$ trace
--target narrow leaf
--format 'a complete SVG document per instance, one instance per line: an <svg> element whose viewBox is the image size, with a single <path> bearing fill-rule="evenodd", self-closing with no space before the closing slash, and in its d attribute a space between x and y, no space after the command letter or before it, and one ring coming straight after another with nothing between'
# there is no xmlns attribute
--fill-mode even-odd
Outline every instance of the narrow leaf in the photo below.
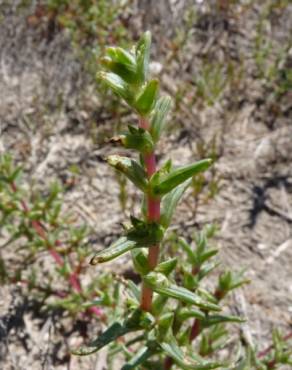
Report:
<svg viewBox="0 0 292 370"><path fill-rule="evenodd" d="M132 101L132 96L131 96L128 84L120 77L114 73L110 72L103 72L103 71L98 73L97 77L103 81L111 90L128 102Z"/></svg>
<svg viewBox="0 0 292 370"><path fill-rule="evenodd" d="M140 302L140 291L138 287L132 280L128 280L127 283L127 285L134 298L136 299L137 303Z"/></svg>
<svg viewBox="0 0 292 370"><path fill-rule="evenodd" d="M118 338L128 333L151 327L155 321L154 317L148 312L143 311L140 309L136 309L129 318L122 323L120 322L115 322L108 328L96 339L87 345L77 349L71 351L73 354L82 356L91 354L99 350L108 344L114 341Z"/></svg>
<svg viewBox="0 0 292 370"><path fill-rule="evenodd" d="M129 126L129 132L122 136L121 135L121 140L123 144L126 148L133 149L134 149L144 154L152 152L154 147L154 143L151 136L149 132L143 129L135 129L134 131L130 128L133 126Z"/></svg>
<svg viewBox="0 0 292 370"><path fill-rule="evenodd" d="M195 264L196 262L196 257L195 253L192 248L186 241L185 239L180 237L178 240L178 242L179 244L186 253L188 257L188 259L191 264Z"/></svg>
<svg viewBox="0 0 292 370"><path fill-rule="evenodd" d="M138 96L135 102L135 107L139 114L143 116L145 116L149 114L153 108L156 102L156 99L158 94L159 86L159 82L157 79L153 79L148 82L143 88L141 92Z"/></svg>
<svg viewBox="0 0 292 370"><path fill-rule="evenodd" d="M182 302L195 305L203 309L209 310L220 311L220 307L218 305L206 301L196 294L182 287L170 283L169 281L163 274L159 273L151 272L143 278L146 284L152 289L156 292L167 297L176 299Z"/></svg>
<svg viewBox="0 0 292 370"><path fill-rule="evenodd" d="M99 252L91 259L90 263L93 265L110 261L123 254L137 247L137 243L135 241L131 240L126 237L121 237L107 248Z"/></svg>
<svg viewBox="0 0 292 370"><path fill-rule="evenodd" d="M170 341L160 343L162 349L183 369L186 370L207 370L216 369L223 366L222 365L221 363L211 363L207 361L203 360L198 361L194 362L194 360L190 357L185 355L180 348L174 337L172 337Z"/></svg>
<svg viewBox="0 0 292 370"><path fill-rule="evenodd" d="M149 347L143 346L134 356L130 361L121 368L121 370L130 370L137 369L137 365L138 366L142 364L153 355L153 351L148 348Z"/></svg>
<svg viewBox="0 0 292 370"><path fill-rule="evenodd" d="M166 276L168 276L175 268L177 264L177 258L172 258L172 259L162 262L156 266L155 271L163 274Z"/></svg>
<svg viewBox="0 0 292 370"><path fill-rule="evenodd" d="M134 160L127 157L123 157L116 155L112 155L107 158L108 163L113 167L124 174L127 178L133 182L136 186L144 192L146 192L148 188L148 183L147 176L143 168Z"/></svg>
<svg viewBox="0 0 292 370"><path fill-rule="evenodd" d="M113 324L101 334L98 338L87 345L71 351L73 354L81 356L89 355L98 351L105 346L110 343L114 341L121 336L124 335L129 332L134 331L135 330L131 329L124 325L118 322L117 322Z"/></svg>
<svg viewBox="0 0 292 370"><path fill-rule="evenodd" d="M134 71L136 68L136 63L134 55L131 54L131 53L120 47L108 47L106 50L106 54L114 61L125 65L132 69Z"/></svg>
<svg viewBox="0 0 292 370"><path fill-rule="evenodd" d="M206 319L202 320L202 326L206 328L211 326L216 325L223 323L231 322L236 323L244 323L246 320L242 318L236 316L220 315L211 315L206 317L204 318Z"/></svg>
<svg viewBox="0 0 292 370"><path fill-rule="evenodd" d="M159 342L165 340L165 339L168 335L172 333L172 328L174 317L174 312L166 312L159 317L157 323L158 325L156 335Z"/></svg>
<svg viewBox="0 0 292 370"><path fill-rule="evenodd" d="M199 320L204 320L205 318L205 313L201 311L192 308L186 307L184 307L180 309L177 314L178 319L182 321L186 320L190 318L195 318Z"/></svg>
<svg viewBox="0 0 292 370"><path fill-rule="evenodd" d="M136 271L142 275L146 275L150 270L148 259L144 250L139 248L140 249L136 249L132 250L132 256L134 267L135 267Z"/></svg>
<svg viewBox="0 0 292 370"><path fill-rule="evenodd" d="M165 127L165 123L167 115L171 108L172 99L168 96L163 96L165 97L162 97L156 102L150 122L151 122L150 132L155 143L159 140L161 134Z"/></svg>
<svg viewBox="0 0 292 370"><path fill-rule="evenodd" d="M198 173L203 171L209 168L212 163L212 159L205 159L190 165L184 166L176 169L162 179L159 183L154 185L152 189L154 195L163 195L168 193L176 187L184 182Z"/></svg>
<svg viewBox="0 0 292 370"><path fill-rule="evenodd" d="M107 57L102 57L100 61L103 66L109 71L112 72L117 75L123 80L126 82L131 84L131 83L135 82L136 78L136 72L135 68L134 71L131 65L127 65L119 62L113 61L111 58Z"/></svg>
<svg viewBox="0 0 292 370"><path fill-rule="evenodd" d="M127 237L132 240L138 243L140 247L150 247L157 244L163 239L164 233L164 228L160 224L153 222L148 223L141 220L135 219L135 223L132 228L127 231ZM133 223L134 218L132 218Z"/></svg>
<svg viewBox="0 0 292 370"><path fill-rule="evenodd" d="M175 210L179 201L188 187L189 187L191 183L191 178L178 186L167 194L162 198L161 207L161 214L160 223L166 228L168 228L171 222L172 217Z"/></svg>
<svg viewBox="0 0 292 370"><path fill-rule="evenodd" d="M150 49L151 45L151 33L148 31L143 34L143 35L140 39L137 45L136 50L137 71L137 75L139 79L142 83L147 79L149 70Z"/></svg>

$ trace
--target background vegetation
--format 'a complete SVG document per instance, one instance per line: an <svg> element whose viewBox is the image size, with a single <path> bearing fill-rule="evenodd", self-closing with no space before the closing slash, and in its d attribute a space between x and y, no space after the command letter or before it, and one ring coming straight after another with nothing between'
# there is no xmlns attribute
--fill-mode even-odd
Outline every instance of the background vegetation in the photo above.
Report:
<svg viewBox="0 0 292 370"><path fill-rule="evenodd" d="M87 264L94 252L108 246L120 233L119 222L124 221L124 215L138 215L137 202L139 195L123 177L108 170L103 159L109 152L124 153L110 139L135 122L135 118L129 109L96 82L96 73L100 68L99 59L107 45L129 46L148 28L153 33L151 74L160 78L162 90L175 98L166 136L158 146L158 158L162 161L168 153L176 165L208 157L215 159L215 166L207 172L195 177L184 201L176 213L173 231L180 230L187 241L209 224L218 224L214 242L218 247L223 270L231 266L238 270L244 269L253 283L230 297L228 303L231 313L248 317L248 323L231 330L233 336L240 330L243 342L257 344L259 351L264 351L271 344L272 328L280 329L289 338L291 322L291 261L292 185L291 161L292 12L290 0L224 1L117 1L85 0L17 1L0 1L1 16L0 147L1 152L0 175L0 272L2 305L0 311L1 362L4 368L74 368L91 369L104 363L102 356L79 360L70 355L69 348L82 343L119 313L116 304L118 297L124 302L124 286L138 279L126 257L120 263L96 269ZM275 342L280 334L274 334Z"/></svg>

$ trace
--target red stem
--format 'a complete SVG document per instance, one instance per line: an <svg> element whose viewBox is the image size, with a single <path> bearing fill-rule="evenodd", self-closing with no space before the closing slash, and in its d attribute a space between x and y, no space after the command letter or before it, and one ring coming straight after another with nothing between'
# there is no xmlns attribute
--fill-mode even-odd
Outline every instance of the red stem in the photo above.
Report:
<svg viewBox="0 0 292 370"><path fill-rule="evenodd" d="M34 220L30 223L36 232L42 239L46 241L48 240L47 236L47 232L45 227L40 221ZM76 272L73 272L68 276L68 280L73 289L78 293L82 293L82 289L78 275ZM56 264L63 268L64 265L64 261L61 255L51 246L47 249L54 260L55 260ZM101 316L103 314L101 309L97 307L93 306L87 310L91 312L97 316ZM29 208L25 201L21 200L20 202L25 213L29 213ZM13 181L10 185L13 192L17 192L17 186ZM61 242L58 240L55 241L55 247L60 246Z"/></svg>
<svg viewBox="0 0 292 370"><path fill-rule="evenodd" d="M257 357L260 358L261 358L267 355L274 347L274 345L271 345L264 350L260 352L259 352ZM283 337L283 341L287 341L292 338L292 332L289 333L285 336Z"/></svg>
<svg viewBox="0 0 292 370"><path fill-rule="evenodd" d="M170 370L173 364L174 363L172 358L170 357L166 357L165 361L164 362L164 370Z"/></svg>
<svg viewBox="0 0 292 370"><path fill-rule="evenodd" d="M152 198L149 194L147 197L147 220L150 221L158 222L160 218L160 199ZM141 308L146 311L151 311L153 293L152 289L143 284L142 290L141 303ZM156 171L156 160L155 153L154 152L144 155L144 159L146 171L149 179ZM148 261L150 269L154 269L158 262L159 258L159 245L155 245L149 248ZM142 129L149 130L149 124L148 120L144 118L140 118L139 125Z"/></svg>
<svg viewBox="0 0 292 370"><path fill-rule="evenodd" d="M195 319L192 326L189 339L191 343L201 332L200 321Z"/></svg>

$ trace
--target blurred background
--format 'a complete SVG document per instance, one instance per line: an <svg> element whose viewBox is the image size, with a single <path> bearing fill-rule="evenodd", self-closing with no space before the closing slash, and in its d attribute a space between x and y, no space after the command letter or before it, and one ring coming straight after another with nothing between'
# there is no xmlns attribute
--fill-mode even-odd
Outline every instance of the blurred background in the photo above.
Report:
<svg viewBox="0 0 292 370"><path fill-rule="evenodd" d="M175 165L209 157L216 159L212 170L196 178L176 214L173 230L178 230L187 238L207 224L216 224L218 229L214 242L220 249L220 258L223 264L239 270L244 269L252 282L230 300L230 305L240 310L249 320L244 330L264 347L269 341L272 327L282 328L284 332L291 330L292 320L292 7L291 0L98 0L0 0L0 176L19 166L23 169L16 191L0 185L0 341L0 369L103 369L103 361L94 357L79 359L70 357L69 348L101 325L75 309L81 302L74 296L71 301L51 302L52 286L62 291L67 289L64 282L57 280L46 245L27 229L26 210L8 206L23 199L36 212L40 212L43 202L54 191L56 203L63 214L71 214L65 221L73 227L65 231L56 220L49 223L49 228L63 241L70 235L70 246L84 238L87 252L78 253L82 284L94 290L90 282L99 277L99 296L103 294L108 282L103 273L113 269L124 279L135 278L130 262L125 258L100 270L88 266L89 255L107 245L118 236L126 214L140 215L137 203L139 196L130 185L103 162L108 153L123 153L122 149L114 146L108 141L130 123L135 125L136 119L130 110L95 81L100 57L106 45L130 46L146 30L151 30L153 39L151 73L159 77L163 91L173 98L174 103L166 134L158 146L159 161L171 157ZM81 230L83 223L88 226L81 236L72 236L76 229ZM77 257L71 255L66 249L64 260L75 261ZM34 213L30 219L38 219L40 213Z"/></svg>

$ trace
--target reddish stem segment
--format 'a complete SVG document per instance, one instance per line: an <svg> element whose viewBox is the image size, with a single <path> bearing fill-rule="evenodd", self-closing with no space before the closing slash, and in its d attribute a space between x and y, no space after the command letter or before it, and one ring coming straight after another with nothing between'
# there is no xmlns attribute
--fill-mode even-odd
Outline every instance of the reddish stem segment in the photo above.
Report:
<svg viewBox="0 0 292 370"><path fill-rule="evenodd" d="M166 357L165 361L164 362L164 370L170 370L174 362L172 358L170 357Z"/></svg>
<svg viewBox="0 0 292 370"><path fill-rule="evenodd" d="M152 198L149 194L147 197L147 220L149 221L158 222L160 218L160 199ZM150 288L143 284L142 290L141 303L141 308L146 311L151 311L153 292ZM147 154L144 157L145 166L148 178L150 178L156 171L156 158L154 152ZM148 261L150 269L154 269L158 262L159 258L159 245L155 245L149 248ZM149 124L148 120L144 118L140 118L139 125L142 129L149 130Z"/></svg>
<svg viewBox="0 0 292 370"><path fill-rule="evenodd" d="M257 357L260 358L264 357L269 354L270 351L274 349L274 345L273 344L271 345L264 350L260 352L259 352ZM283 338L284 341L287 341L292 338L292 332L289 333L285 336Z"/></svg>
<svg viewBox="0 0 292 370"><path fill-rule="evenodd" d="M195 319L192 326L190 334L190 338L189 339L191 343L200 333L201 332L200 321Z"/></svg>
<svg viewBox="0 0 292 370"><path fill-rule="evenodd" d="M82 289L78 275L75 271L69 274L68 280L73 289L78 293L82 293ZM34 220L30 223L36 232L42 239L47 240L47 232L45 227L40 221ZM50 254L55 261L57 265L61 267L64 266L64 261L62 257L53 247L49 247L48 250ZM97 307L93 306L87 310L91 312L97 316L101 316L103 314L101 309ZM21 200L20 202L24 212L27 213L29 212L29 208L25 201ZM10 185L13 192L17 192L17 188L15 183L11 183ZM61 242L58 240L55 241L55 246L60 246Z"/></svg>

